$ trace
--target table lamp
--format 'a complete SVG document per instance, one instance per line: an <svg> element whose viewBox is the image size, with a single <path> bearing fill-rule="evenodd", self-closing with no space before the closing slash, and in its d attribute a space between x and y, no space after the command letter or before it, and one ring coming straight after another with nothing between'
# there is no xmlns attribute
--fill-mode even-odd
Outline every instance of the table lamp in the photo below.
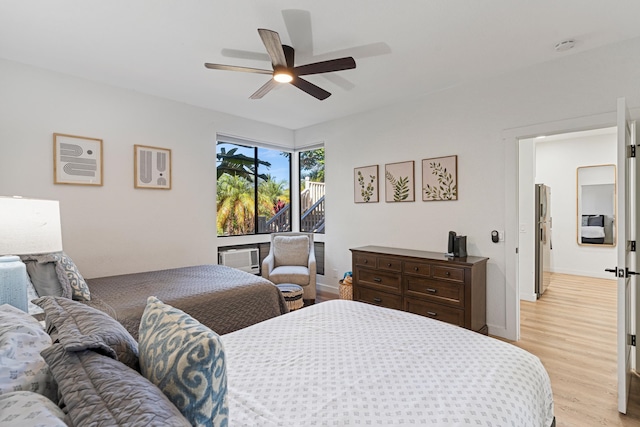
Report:
<svg viewBox="0 0 640 427"><path fill-rule="evenodd" d="M27 312L28 303L27 296L28 277L25 264L21 261L18 255L37 254L62 251L62 244L59 205L59 201L31 199L18 197L0 197L0 305L6 303Z"/></svg>

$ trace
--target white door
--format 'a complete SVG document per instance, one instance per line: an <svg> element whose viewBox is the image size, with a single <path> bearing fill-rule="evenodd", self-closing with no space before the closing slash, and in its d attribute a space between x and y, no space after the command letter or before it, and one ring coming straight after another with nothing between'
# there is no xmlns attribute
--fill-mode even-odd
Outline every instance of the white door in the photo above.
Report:
<svg viewBox="0 0 640 427"><path fill-rule="evenodd" d="M631 376L631 342L632 322L634 323L632 308L632 288L635 284L635 256L636 252L632 252L630 242L635 239L635 217L636 210L635 183L635 165L628 155L629 146L635 145L635 122L631 122L625 99L621 97L618 101L618 169L617 178L618 188L616 225L617 229L617 240L618 264L615 270L617 278L617 323L618 335L617 339L618 355L618 408L620 413L626 413L629 396L629 391Z"/></svg>

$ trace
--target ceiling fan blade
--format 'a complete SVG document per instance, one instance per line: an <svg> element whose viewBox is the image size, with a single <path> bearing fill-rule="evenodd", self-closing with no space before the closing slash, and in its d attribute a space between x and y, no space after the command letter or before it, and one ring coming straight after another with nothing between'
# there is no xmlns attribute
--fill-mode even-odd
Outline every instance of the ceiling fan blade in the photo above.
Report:
<svg viewBox="0 0 640 427"><path fill-rule="evenodd" d="M272 79L266 82L266 83L250 96L250 99L260 99L279 84L278 82Z"/></svg>
<svg viewBox="0 0 640 427"><path fill-rule="evenodd" d="M278 33L274 31L266 29L258 29L259 34L271 59L273 67L279 66L286 67L287 63L281 41Z"/></svg>
<svg viewBox="0 0 640 427"><path fill-rule="evenodd" d="M303 91L320 100L323 100L329 97L331 93L303 79L298 77L294 77L294 79L290 83Z"/></svg>
<svg viewBox="0 0 640 427"><path fill-rule="evenodd" d="M318 62L300 66L294 68L294 72L298 75L306 75L324 73L343 70L352 69L356 68L355 60L351 56L342 58Z"/></svg>
<svg viewBox="0 0 640 427"><path fill-rule="evenodd" d="M294 68L295 50L290 46L286 45L282 45L282 46L286 60L286 63L288 68Z"/></svg>
<svg viewBox="0 0 640 427"><path fill-rule="evenodd" d="M205 67L211 69L247 72L263 74L273 74L273 71L253 68L236 66L226 65L219 64L205 63Z"/></svg>

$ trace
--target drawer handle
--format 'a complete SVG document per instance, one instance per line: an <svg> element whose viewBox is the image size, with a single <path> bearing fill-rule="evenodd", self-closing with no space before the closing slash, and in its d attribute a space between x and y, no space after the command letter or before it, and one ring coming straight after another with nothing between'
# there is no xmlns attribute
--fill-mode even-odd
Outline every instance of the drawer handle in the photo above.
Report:
<svg viewBox="0 0 640 427"><path fill-rule="evenodd" d="M391 267L392 264L391 263L387 263L387 267Z"/></svg>
<svg viewBox="0 0 640 427"><path fill-rule="evenodd" d="M378 283L382 282L382 279L377 277L373 279L374 281Z"/></svg>
<svg viewBox="0 0 640 427"><path fill-rule="evenodd" d="M446 276L449 276L450 274L449 270L448 272L447 270L445 273Z"/></svg>
<svg viewBox="0 0 640 427"><path fill-rule="evenodd" d="M364 264L367 264L368 262L368 261L366 258L364 261Z"/></svg>
<svg viewBox="0 0 640 427"><path fill-rule="evenodd" d="M419 267L414 267L414 271L419 271Z"/></svg>
<svg viewBox="0 0 640 427"><path fill-rule="evenodd" d="M436 289L432 288L427 288L426 291L430 293L436 293L437 291Z"/></svg>
<svg viewBox="0 0 640 427"><path fill-rule="evenodd" d="M428 311L427 313L428 315L433 317L437 317L437 312Z"/></svg>
<svg viewBox="0 0 640 427"><path fill-rule="evenodd" d="M382 302L381 298L374 298L373 302L374 301L376 303L380 303Z"/></svg>

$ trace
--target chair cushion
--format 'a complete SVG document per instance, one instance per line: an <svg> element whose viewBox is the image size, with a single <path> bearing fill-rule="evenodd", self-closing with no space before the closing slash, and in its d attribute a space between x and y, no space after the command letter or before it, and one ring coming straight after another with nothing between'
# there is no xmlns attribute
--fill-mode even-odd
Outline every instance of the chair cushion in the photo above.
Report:
<svg viewBox="0 0 640 427"><path fill-rule="evenodd" d="M275 266L307 266L309 257L309 237L300 235L301 236L275 236L273 242L273 250L275 262Z"/></svg>
<svg viewBox="0 0 640 427"><path fill-rule="evenodd" d="M310 276L308 267L296 266L281 266L275 268L269 275L270 280L275 283L290 283L305 286L310 283Z"/></svg>

